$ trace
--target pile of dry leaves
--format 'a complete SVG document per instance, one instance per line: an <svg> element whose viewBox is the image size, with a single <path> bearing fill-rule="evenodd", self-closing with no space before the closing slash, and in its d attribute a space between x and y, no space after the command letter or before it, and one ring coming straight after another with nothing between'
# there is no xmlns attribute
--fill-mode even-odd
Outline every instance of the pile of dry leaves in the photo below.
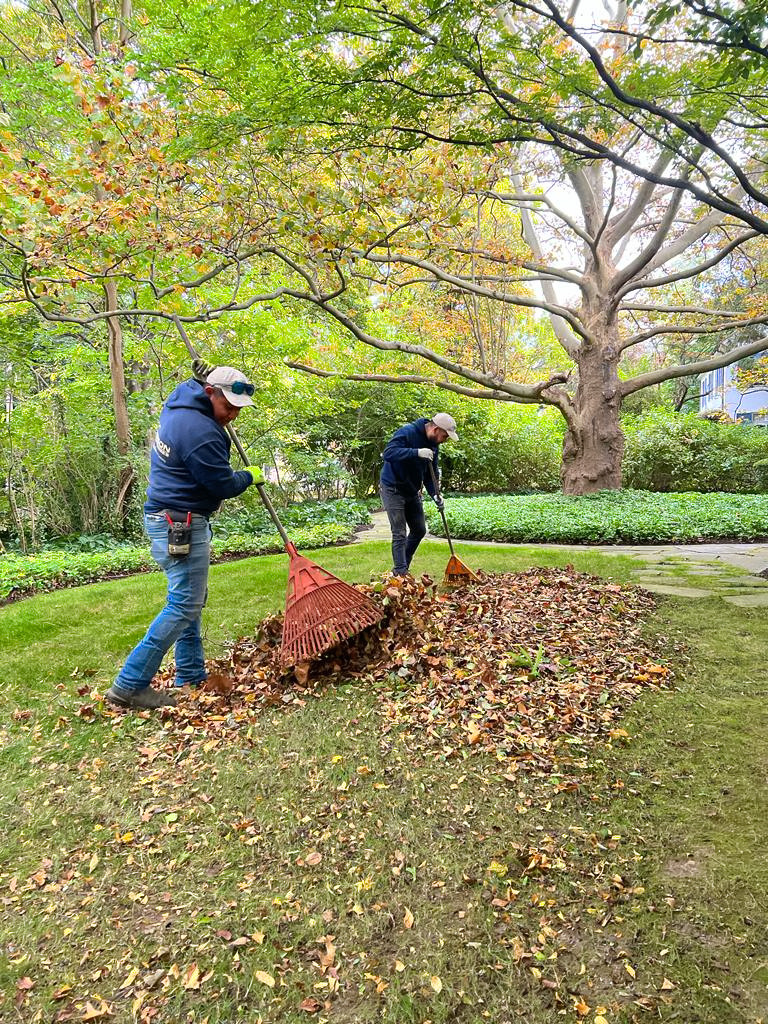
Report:
<svg viewBox="0 0 768 1024"><path fill-rule="evenodd" d="M642 688L668 684L670 673L643 637L643 623L654 606L653 596L637 587L614 584L568 569L533 569L517 574L480 574L480 582L443 595L428 577L391 579L362 589L383 607L382 622L296 672L285 672L278 661L283 616L265 619L255 637L239 641L226 659L209 662L210 677L206 689L172 713L182 727L206 727L220 734L230 729L238 732L267 706L291 705L323 692L329 685L353 679L376 686L388 728L445 758L469 747L491 750L506 759L532 760L543 769L577 755L581 744L626 734L614 724Z"/></svg>

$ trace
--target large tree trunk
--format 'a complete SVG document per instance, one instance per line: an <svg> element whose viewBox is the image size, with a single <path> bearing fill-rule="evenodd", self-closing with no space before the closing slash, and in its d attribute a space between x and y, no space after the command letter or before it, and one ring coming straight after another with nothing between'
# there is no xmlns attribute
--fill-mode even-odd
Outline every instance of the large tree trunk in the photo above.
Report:
<svg viewBox="0 0 768 1024"><path fill-rule="evenodd" d="M622 462L624 451L624 439L619 420L621 401L618 385L617 350L614 345L600 346L585 345L578 358L579 376L577 391L568 418L568 427L564 438L561 477L563 492L570 495L583 495L605 489L620 489L622 481Z"/></svg>

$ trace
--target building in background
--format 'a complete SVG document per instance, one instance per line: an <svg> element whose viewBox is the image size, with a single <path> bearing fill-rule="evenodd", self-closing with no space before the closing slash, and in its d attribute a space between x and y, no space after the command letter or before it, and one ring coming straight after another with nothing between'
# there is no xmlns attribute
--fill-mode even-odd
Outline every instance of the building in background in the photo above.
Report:
<svg viewBox="0 0 768 1024"><path fill-rule="evenodd" d="M717 413L726 413L733 421L768 427L768 387L755 387L743 392L737 389L734 383L737 366L731 365L713 370L701 376L700 385L699 414L703 416L710 416Z"/></svg>

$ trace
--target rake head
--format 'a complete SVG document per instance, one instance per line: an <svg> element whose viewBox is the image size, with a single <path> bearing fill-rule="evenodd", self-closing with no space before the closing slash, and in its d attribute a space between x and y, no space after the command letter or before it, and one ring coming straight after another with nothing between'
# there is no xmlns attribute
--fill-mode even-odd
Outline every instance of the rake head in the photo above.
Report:
<svg viewBox="0 0 768 1024"><path fill-rule="evenodd" d="M288 585L280 659L286 666L315 658L325 651L379 621L383 614L376 604L356 589L305 557L289 549L290 560Z"/></svg>
<svg viewBox="0 0 768 1024"><path fill-rule="evenodd" d="M473 571L453 554L450 558L446 568L443 580L443 585L448 588L461 586L471 582L479 582L479 578Z"/></svg>

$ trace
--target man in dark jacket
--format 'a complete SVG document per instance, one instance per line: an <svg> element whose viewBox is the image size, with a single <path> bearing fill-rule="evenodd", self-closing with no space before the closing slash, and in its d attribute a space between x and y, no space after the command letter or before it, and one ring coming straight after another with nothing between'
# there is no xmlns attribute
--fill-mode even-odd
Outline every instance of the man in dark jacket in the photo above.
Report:
<svg viewBox="0 0 768 1024"><path fill-rule="evenodd" d="M166 604L127 659L105 698L114 704L138 710L176 704L175 697L150 685L166 653L175 644L176 686L198 685L207 678L201 632L201 613L206 601L211 532L209 519L223 499L235 497L263 478L257 469L234 471L230 466L230 438L224 427L236 419L242 407L251 406L254 387L243 373L229 366L213 367L204 384L192 378L179 385L165 402L151 453L149 483L144 510L145 527L152 544L152 556L166 574L168 586ZM181 522L182 532L171 538L172 521Z"/></svg>
<svg viewBox="0 0 768 1024"><path fill-rule="evenodd" d="M415 551L427 531L421 495L423 485L440 508L429 466L439 480L438 446L449 439L458 440L454 418L445 413L438 413L430 419L423 418L402 427L394 434L383 453L384 463L380 479L380 493L383 506L388 516L392 533L393 575L405 575L408 571Z"/></svg>

